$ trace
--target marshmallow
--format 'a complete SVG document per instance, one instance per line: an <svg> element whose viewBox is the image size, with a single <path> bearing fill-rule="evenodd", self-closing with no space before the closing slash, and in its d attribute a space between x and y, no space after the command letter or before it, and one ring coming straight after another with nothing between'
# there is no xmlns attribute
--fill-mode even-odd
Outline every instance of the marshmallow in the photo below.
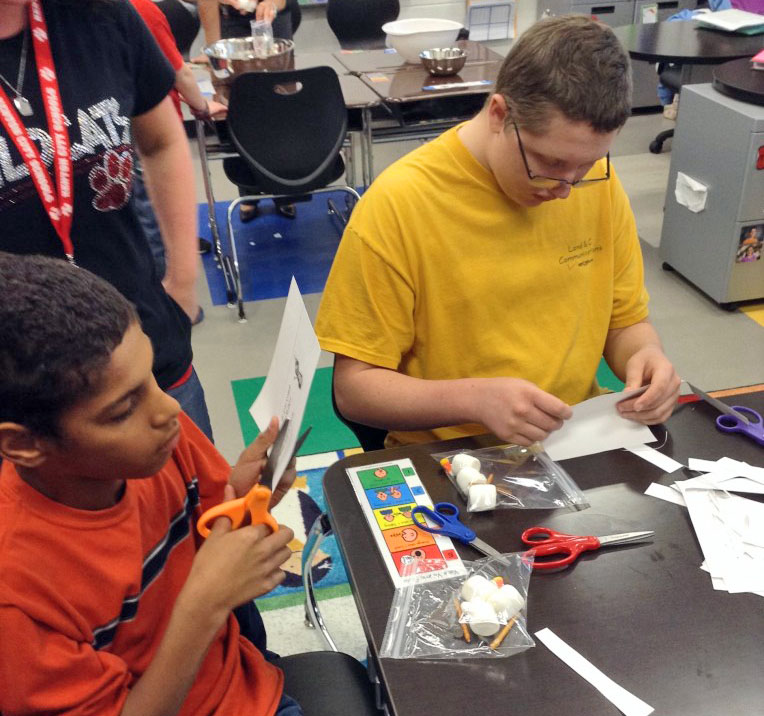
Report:
<svg viewBox="0 0 764 716"><path fill-rule="evenodd" d="M494 609L489 603L480 599L476 599L471 602L466 602L462 604L462 612L467 616L466 620L469 625L471 630L477 635L483 637L488 637L492 636L498 632L500 625L498 618ZM470 606L465 610L466 603Z"/></svg>
<svg viewBox="0 0 764 716"><path fill-rule="evenodd" d="M481 466L480 461L476 458L467 454L461 453L454 456L451 460L452 470L455 475L457 473L467 466L479 471Z"/></svg>
<svg viewBox="0 0 764 716"><path fill-rule="evenodd" d="M497 492L495 484L478 484L472 483L468 489L468 502L467 507L468 511L482 511L495 509L497 504Z"/></svg>
<svg viewBox="0 0 764 716"><path fill-rule="evenodd" d="M476 469L472 467L464 467L456 473L456 479L457 485L462 492L466 494L471 484L482 484L486 483L486 477Z"/></svg>
<svg viewBox="0 0 764 716"><path fill-rule="evenodd" d="M253 12L257 5L257 0L237 0L237 8L242 11L247 12Z"/></svg>
<svg viewBox="0 0 764 716"><path fill-rule="evenodd" d="M480 575L473 575L464 582L461 589L461 597L468 602L478 599L485 599L490 595L499 591L497 585L493 582Z"/></svg>
<svg viewBox="0 0 764 716"><path fill-rule="evenodd" d="M490 604L497 614L504 612L503 616L508 620L512 618L522 610L525 604L523 597L520 594L513 586L506 584L495 592L485 597L486 601Z"/></svg>

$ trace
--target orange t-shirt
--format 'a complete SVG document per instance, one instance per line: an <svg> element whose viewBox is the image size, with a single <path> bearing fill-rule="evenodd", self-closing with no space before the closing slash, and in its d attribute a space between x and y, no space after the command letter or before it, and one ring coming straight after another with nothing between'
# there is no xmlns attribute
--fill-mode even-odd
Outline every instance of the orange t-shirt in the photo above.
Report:
<svg viewBox="0 0 764 716"><path fill-rule="evenodd" d="M149 665L161 641L176 598L187 578L200 541L194 527L201 510L219 503L231 468L192 422L181 413L182 440L163 469L151 478L128 480L122 499L113 507L95 511L75 509L50 500L21 480L12 464L4 460L0 474L0 709L4 716L18 714L119 715L129 690ZM218 716L271 716L277 709L283 688L283 674L241 635L232 614L211 645L179 714L214 714Z"/></svg>

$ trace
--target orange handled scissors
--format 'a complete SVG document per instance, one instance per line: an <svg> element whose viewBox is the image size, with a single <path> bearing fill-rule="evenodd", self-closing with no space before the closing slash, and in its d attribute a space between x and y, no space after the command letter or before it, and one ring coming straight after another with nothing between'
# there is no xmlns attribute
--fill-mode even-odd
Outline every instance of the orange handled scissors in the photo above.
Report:
<svg viewBox="0 0 764 716"><path fill-rule="evenodd" d="M272 447L270 454L259 483L255 484L244 497L224 502L205 511L197 522L197 529L202 537L207 537L210 533L209 525L220 517L226 517L230 519L234 530L241 526L248 513L251 518L251 524L264 524L274 532L278 531L278 524L268 510L272 494L270 487L273 482L273 469L281 451L289 420L287 419L282 426ZM311 430L309 426L298 439L293 450L291 461L304 442Z"/></svg>

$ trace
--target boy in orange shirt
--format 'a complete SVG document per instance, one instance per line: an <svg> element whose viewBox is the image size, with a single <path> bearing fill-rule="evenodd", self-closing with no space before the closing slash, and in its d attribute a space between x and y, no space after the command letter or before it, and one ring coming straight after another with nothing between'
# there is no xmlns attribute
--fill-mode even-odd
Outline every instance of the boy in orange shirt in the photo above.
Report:
<svg viewBox="0 0 764 716"><path fill-rule="evenodd" d="M227 518L216 519L209 537L202 541L194 526L203 509L244 494L258 481L278 429L277 418L243 453L233 470L169 395L160 390L152 374L152 349L132 307L115 289L91 273L50 258L0 255L0 636L0 711L6 716L17 714L200 714L264 716L300 716L302 709L283 693L284 675L241 633L232 609L274 589L285 577L280 567L290 556L291 529L282 525L275 534L261 524L233 530ZM292 467L280 482L271 502L275 505L296 478Z"/></svg>

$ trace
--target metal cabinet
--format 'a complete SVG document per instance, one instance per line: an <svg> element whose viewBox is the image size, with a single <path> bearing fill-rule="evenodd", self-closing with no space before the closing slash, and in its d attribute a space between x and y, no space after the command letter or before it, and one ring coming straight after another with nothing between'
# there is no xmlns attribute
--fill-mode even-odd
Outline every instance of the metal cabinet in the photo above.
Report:
<svg viewBox="0 0 764 716"><path fill-rule="evenodd" d="M683 85L672 155L660 249L661 257L668 267L675 269L719 304L732 307L736 302L764 298L764 106L745 103L720 94L709 84ZM705 208L697 214L678 201L675 191L679 171L708 188Z"/></svg>

